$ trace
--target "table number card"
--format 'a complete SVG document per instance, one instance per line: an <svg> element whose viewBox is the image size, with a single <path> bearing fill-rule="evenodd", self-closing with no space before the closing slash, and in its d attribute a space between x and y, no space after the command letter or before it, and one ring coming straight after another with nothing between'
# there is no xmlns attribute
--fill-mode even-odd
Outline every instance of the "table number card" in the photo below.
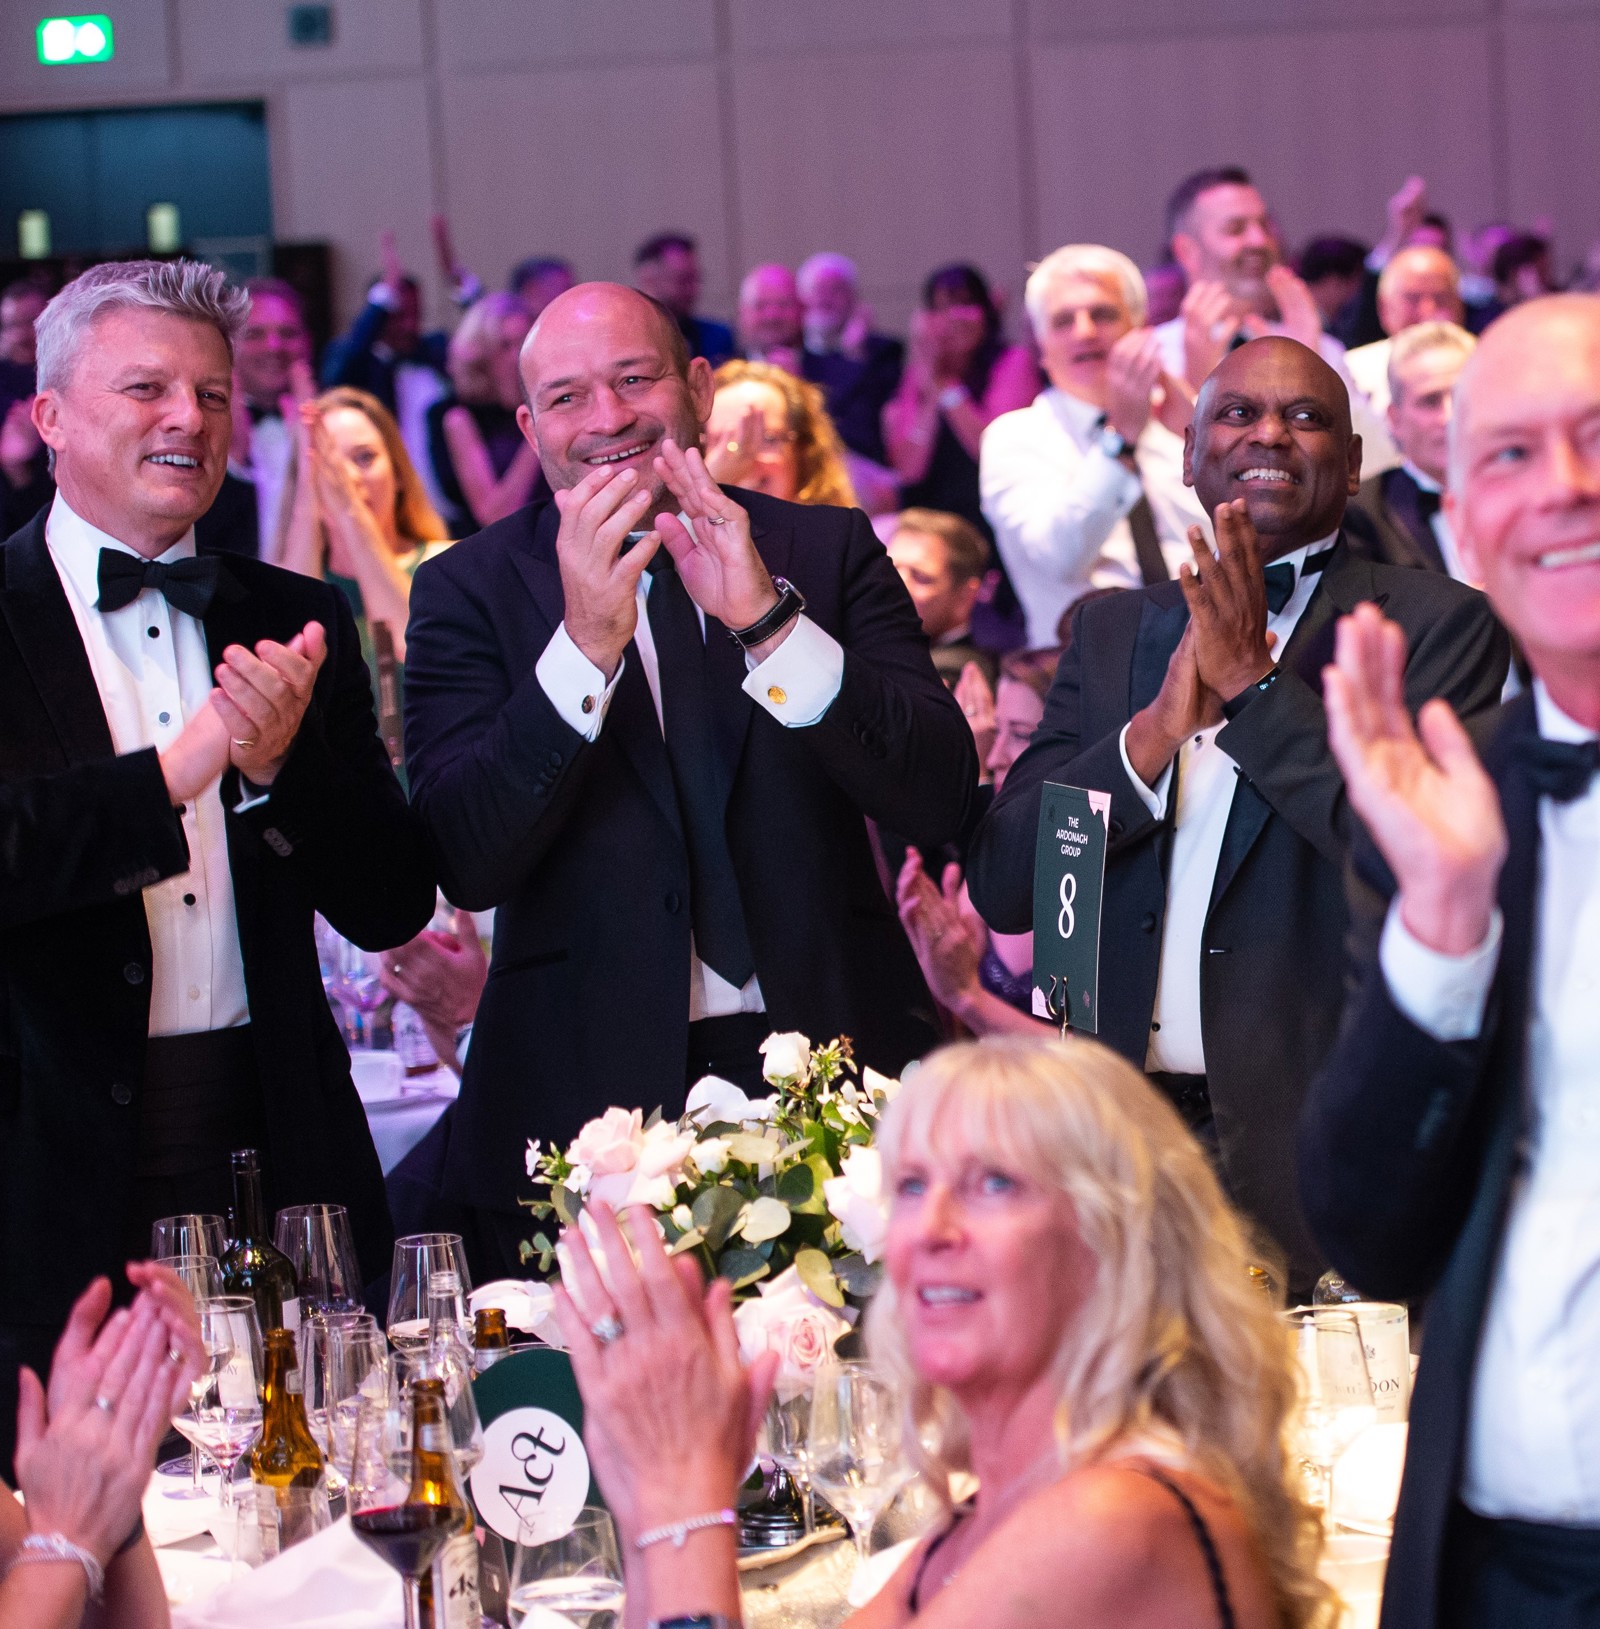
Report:
<svg viewBox="0 0 1600 1629"><path fill-rule="evenodd" d="M1111 794L1046 782L1042 790L1040 819L1036 843L1032 1007L1035 1015L1088 1034L1097 1033L1101 917Z"/></svg>

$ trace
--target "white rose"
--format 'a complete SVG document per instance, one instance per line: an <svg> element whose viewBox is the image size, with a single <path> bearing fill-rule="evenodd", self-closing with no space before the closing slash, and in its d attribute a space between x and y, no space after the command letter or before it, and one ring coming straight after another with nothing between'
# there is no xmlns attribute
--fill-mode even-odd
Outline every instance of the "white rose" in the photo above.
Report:
<svg viewBox="0 0 1600 1629"><path fill-rule="evenodd" d="M892 1102L902 1087L902 1082L899 1078L884 1076L867 1065L863 1072L863 1083L868 1094L874 1098L880 1096L887 1102Z"/></svg>
<svg viewBox="0 0 1600 1629"><path fill-rule="evenodd" d="M726 1168L730 1155L729 1141L723 1137L705 1137L695 1143L691 1151L692 1162L701 1175L712 1176L718 1175Z"/></svg>
<svg viewBox="0 0 1600 1629"><path fill-rule="evenodd" d="M681 1233L686 1233L694 1227L694 1221L691 1209L688 1205L679 1204L671 1211L671 1220Z"/></svg>
<svg viewBox="0 0 1600 1629"><path fill-rule="evenodd" d="M759 1286L760 1294L738 1306L733 1313L742 1356L746 1364L769 1349L780 1355L776 1389L781 1400L787 1401L810 1388L817 1371L832 1353L834 1342L853 1325L856 1315L854 1308L842 1313L822 1302L807 1289L792 1265L776 1278Z"/></svg>
<svg viewBox="0 0 1600 1629"><path fill-rule="evenodd" d="M598 1168L591 1184L591 1195L616 1209L637 1205L647 1205L658 1210L672 1206L678 1184L683 1178L683 1165L694 1143L693 1132L679 1132L672 1122L660 1121L640 1134L633 1150L634 1160L628 1169L601 1174Z"/></svg>
<svg viewBox="0 0 1600 1629"><path fill-rule="evenodd" d="M697 1125L703 1127L719 1122L738 1124L751 1116L751 1100L739 1087L719 1077L706 1075L691 1089L686 1100L686 1115Z"/></svg>
<svg viewBox="0 0 1600 1629"><path fill-rule="evenodd" d="M811 1044L807 1037L797 1032L770 1033L759 1049L763 1057L763 1077L769 1081L776 1082L793 1080L803 1082L809 1078Z"/></svg>
<svg viewBox="0 0 1600 1629"><path fill-rule="evenodd" d="M843 1238L847 1247L860 1253L868 1263L875 1263L882 1255L889 1218L883 1194L881 1154L873 1147L860 1144L846 1153L841 1164L841 1175L823 1182L824 1198L830 1212L840 1224Z"/></svg>

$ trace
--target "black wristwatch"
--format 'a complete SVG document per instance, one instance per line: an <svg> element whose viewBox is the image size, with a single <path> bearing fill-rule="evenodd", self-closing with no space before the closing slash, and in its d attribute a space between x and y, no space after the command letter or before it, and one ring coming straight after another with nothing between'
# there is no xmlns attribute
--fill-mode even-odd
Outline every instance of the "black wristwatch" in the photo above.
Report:
<svg viewBox="0 0 1600 1629"><path fill-rule="evenodd" d="M706 1613L651 1620L647 1629L742 1629L741 1623L720 1613Z"/></svg>
<svg viewBox="0 0 1600 1629"><path fill-rule="evenodd" d="M807 603L802 593L784 577L773 577L773 585L780 595L778 602L770 611L756 622L741 630L728 629L729 639L746 651L769 640L793 619L803 612Z"/></svg>
<svg viewBox="0 0 1600 1629"><path fill-rule="evenodd" d="M1131 456L1134 451L1134 443L1130 442L1109 424L1102 425L1097 434L1098 445L1109 457L1119 460Z"/></svg>

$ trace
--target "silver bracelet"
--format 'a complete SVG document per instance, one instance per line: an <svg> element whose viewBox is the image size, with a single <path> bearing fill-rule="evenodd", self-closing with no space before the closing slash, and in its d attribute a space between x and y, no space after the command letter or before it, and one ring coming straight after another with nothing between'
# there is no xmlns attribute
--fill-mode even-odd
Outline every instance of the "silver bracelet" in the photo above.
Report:
<svg viewBox="0 0 1600 1629"><path fill-rule="evenodd" d="M13 1566L31 1562L73 1561L81 1565L86 1573L89 1602L99 1604L103 1599L105 1574L102 1565L92 1553L58 1533L30 1534L23 1539L12 1562Z"/></svg>
<svg viewBox="0 0 1600 1629"><path fill-rule="evenodd" d="M735 1509L726 1507L720 1510L695 1516L645 1531L634 1539L634 1548L640 1552L657 1543L670 1540L676 1549L681 1549L691 1532L723 1526L732 1527L737 1525L738 1518Z"/></svg>

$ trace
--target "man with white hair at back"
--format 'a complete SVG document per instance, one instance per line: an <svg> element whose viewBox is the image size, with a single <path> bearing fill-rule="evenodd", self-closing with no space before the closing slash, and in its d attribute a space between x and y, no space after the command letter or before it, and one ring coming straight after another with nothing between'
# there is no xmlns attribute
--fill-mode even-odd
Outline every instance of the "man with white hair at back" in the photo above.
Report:
<svg viewBox="0 0 1600 1629"><path fill-rule="evenodd" d="M798 267L796 283L803 314L802 374L823 390L827 409L846 446L854 453L881 466L887 462L881 427L882 409L898 387L905 356L902 341L871 330L872 313L861 298L856 264L845 255L827 250L811 256Z"/></svg>
<svg viewBox="0 0 1600 1629"><path fill-rule="evenodd" d="M1026 617L1029 646L1053 646L1062 613L1092 588L1145 586L1171 578L1189 553L1186 535L1189 525L1210 526L1204 510L1182 479L1183 435L1192 410L1192 394L1163 368L1156 333L1145 325L1147 305L1143 277L1131 259L1100 245L1069 245L1040 261L1026 284L1025 303L1050 383L1028 407L998 417L983 434L980 461L982 505Z"/></svg>

